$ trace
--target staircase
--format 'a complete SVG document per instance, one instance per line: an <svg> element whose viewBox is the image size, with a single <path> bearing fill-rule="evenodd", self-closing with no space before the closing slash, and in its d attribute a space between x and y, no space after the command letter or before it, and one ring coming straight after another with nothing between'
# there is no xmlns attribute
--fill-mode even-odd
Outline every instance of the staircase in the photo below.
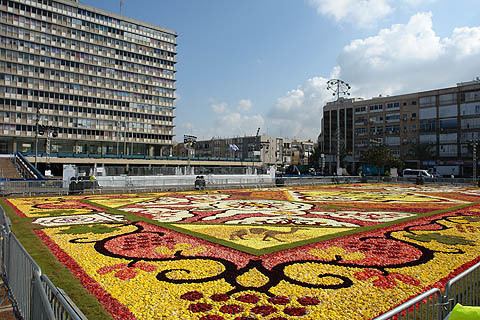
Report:
<svg viewBox="0 0 480 320"><path fill-rule="evenodd" d="M23 178L19 172L18 172L16 167L14 163L12 162L12 158L8 157L4 157L0 158L0 179L21 179Z"/></svg>

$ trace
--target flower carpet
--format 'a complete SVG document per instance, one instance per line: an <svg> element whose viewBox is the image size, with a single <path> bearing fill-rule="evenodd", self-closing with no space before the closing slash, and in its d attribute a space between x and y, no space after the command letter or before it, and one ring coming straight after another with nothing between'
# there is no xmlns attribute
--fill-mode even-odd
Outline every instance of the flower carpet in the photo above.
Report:
<svg viewBox="0 0 480 320"><path fill-rule="evenodd" d="M452 277L480 260L480 193L478 189L452 186L372 185L352 185L190 192L22 198L13 198L6 200L19 216L30 221L36 234L60 262L64 264L89 292L95 296L114 319L237 319L372 319L410 298L430 288L442 285Z"/></svg>

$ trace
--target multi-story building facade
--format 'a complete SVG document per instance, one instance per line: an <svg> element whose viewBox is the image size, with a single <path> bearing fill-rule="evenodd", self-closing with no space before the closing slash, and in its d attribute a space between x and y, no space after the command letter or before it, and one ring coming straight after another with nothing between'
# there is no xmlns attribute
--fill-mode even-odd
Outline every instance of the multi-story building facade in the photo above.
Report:
<svg viewBox="0 0 480 320"><path fill-rule="evenodd" d="M176 43L176 32L66 0L0 0L0 153L10 153L18 151L34 153L37 122L43 134L38 137L38 153L76 153L101 155L134 155L159 156L171 154L174 122ZM46 143L49 133L51 137L50 144Z"/></svg>
<svg viewBox="0 0 480 320"><path fill-rule="evenodd" d="M322 123L322 140L323 150L327 158L327 165L334 166L336 151L336 131L337 125L336 112L340 109L340 137L341 145L346 145L346 153L352 157L346 159L347 165L354 172L355 166L360 162L362 152L372 145L381 143L390 147L394 155L402 159L410 166L436 167L447 166L452 167L452 171L465 176L471 175L473 166L471 144L480 140L480 79L469 82L460 83L453 87L393 96L378 97L366 100L346 100L336 103L329 103L325 106ZM430 144L431 154L431 159L416 159L412 149L419 144Z"/></svg>
<svg viewBox="0 0 480 320"><path fill-rule="evenodd" d="M219 158L239 159L245 161L259 161L264 165L276 165L280 167L291 165L308 165L308 161L311 154L313 154L314 143L309 140L305 141L278 137L272 137L265 135L249 136L229 138L213 138L210 140L197 141L190 154L193 157L218 159ZM187 156L188 152L185 148L182 142L175 147L175 155L180 156Z"/></svg>
<svg viewBox="0 0 480 320"><path fill-rule="evenodd" d="M227 138L213 138L210 140L197 141L194 148L194 152L196 157L221 158L236 158L248 161L256 160L271 164L276 163L276 139L274 138L263 135L257 136L250 136Z"/></svg>

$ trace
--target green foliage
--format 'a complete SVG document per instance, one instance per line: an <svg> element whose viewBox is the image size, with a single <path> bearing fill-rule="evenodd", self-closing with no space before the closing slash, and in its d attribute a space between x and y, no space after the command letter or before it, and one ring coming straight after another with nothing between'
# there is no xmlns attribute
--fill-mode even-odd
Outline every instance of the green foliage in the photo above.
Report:
<svg viewBox="0 0 480 320"><path fill-rule="evenodd" d="M389 147L382 145L373 146L366 150L362 155L361 160L366 163L372 165L376 166L377 168L394 167L399 168L403 166L402 162L398 159L394 157ZM378 170L380 176L381 170Z"/></svg>
<svg viewBox="0 0 480 320"><path fill-rule="evenodd" d="M433 160L434 156L434 146L433 144L425 143L418 143L420 144L415 144L411 145L408 152L408 156L411 160L415 160L419 161L419 167L421 167L421 162L429 160Z"/></svg>
<svg viewBox="0 0 480 320"><path fill-rule="evenodd" d="M120 230L119 228L114 226L112 227L107 226L103 225L76 225L63 230L59 233L64 234L84 234L86 233L103 234L109 233Z"/></svg>
<svg viewBox="0 0 480 320"><path fill-rule="evenodd" d="M406 237L410 238L410 239L422 242L427 242L436 241L443 244L448 245L475 245L475 241L469 240L459 236L455 236L445 235L439 233L433 232L435 233L431 233L419 235L406 235Z"/></svg>

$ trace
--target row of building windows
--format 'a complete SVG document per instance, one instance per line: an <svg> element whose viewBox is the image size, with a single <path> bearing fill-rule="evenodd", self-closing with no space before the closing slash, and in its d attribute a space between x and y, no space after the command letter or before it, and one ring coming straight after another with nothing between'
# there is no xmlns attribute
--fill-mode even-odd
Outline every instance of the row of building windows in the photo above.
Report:
<svg viewBox="0 0 480 320"><path fill-rule="evenodd" d="M89 17L103 21L112 23L130 28L135 29L154 34L164 41L174 42L176 36L168 34L149 28L148 28L124 21L119 20L114 18L99 14L85 9L79 8L74 8L70 6L56 2L52 2L47 5L49 6L58 9L67 11L71 13L76 13L81 16ZM0 5L7 6L19 10L48 17L52 17L54 13L50 11L42 9L16 2L12 1L4 0L0 0ZM115 28L108 29L113 33L118 34L122 34L123 31L121 31ZM144 38L149 42L151 42L149 38ZM156 39L150 39L155 41Z"/></svg>
<svg viewBox="0 0 480 320"><path fill-rule="evenodd" d="M73 112L86 113L94 115L103 115L125 117L138 119L142 119L160 121L164 121L173 122L173 117L155 114L150 114L126 111L113 110L107 109L102 109L87 107L53 104L12 99L4 99L0 98L0 106L19 106L26 107L43 110L51 110L69 112Z"/></svg>
<svg viewBox="0 0 480 320"><path fill-rule="evenodd" d="M77 134L86 136L90 136L101 137L106 138L114 136L116 132L107 131L101 130L79 129L73 128L65 128L59 127L56 132L63 134ZM142 139L161 140L172 140L173 136L169 135L162 135L142 133L130 132L122 132L121 135L122 137ZM36 132L36 126L32 125L20 125L4 124L0 123L0 130L32 132Z"/></svg>
<svg viewBox="0 0 480 320"><path fill-rule="evenodd" d="M60 54L64 54L75 59L83 59L90 63L97 64L102 64L108 67L125 66L134 69L143 69L158 73L165 69L173 70L175 62L162 59L157 59L157 65L153 65L147 61L130 61L112 58L109 58L108 55L114 56L116 51L111 52L111 48L101 47L93 44L83 43L63 37L31 31L7 25L0 24L0 32L6 35L9 35L11 39L26 38L31 41L20 40L16 41L8 40L4 40L4 44L15 45L17 50L26 48L35 50L44 51L50 55ZM68 50L64 48L66 46L74 50ZM50 44L54 46L47 45L46 43ZM92 53L85 53L87 51Z"/></svg>
<svg viewBox="0 0 480 320"><path fill-rule="evenodd" d="M387 109L393 109L400 108L400 103L398 102L395 102L391 103L387 103L386 106Z"/></svg>
<svg viewBox="0 0 480 320"><path fill-rule="evenodd" d="M30 72L38 74L43 78L45 73L56 76L65 77L76 79L83 79L88 81L92 81L96 78L101 79L109 79L113 81L122 81L116 79L120 77L126 79L128 84L132 85L135 83L150 83L156 86L174 88L175 81L166 79L149 76L141 74L136 74L127 72L123 72L113 69L100 67L100 68L87 65L88 69L82 69L82 65L79 66L79 72L69 72L63 71L58 68L50 68L40 67L33 65L20 64L4 61L0 61L0 68L5 68L7 72L17 74L23 72ZM100 75L104 75L104 77L97 77ZM95 73L95 76L90 75Z"/></svg>
<svg viewBox="0 0 480 320"><path fill-rule="evenodd" d="M435 132L438 127L440 131L454 130L458 130L458 119L456 118L449 118L445 119L426 119L420 120L420 130L423 132Z"/></svg>
<svg viewBox="0 0 480 320"><path fill-rule="evenodd" d="M70 117L55 115L51 115L41 114L39 117L39 124L50 122L57 126L72 126L77 128L98 129L102 129L106 128L114 131L139 130L150 133L154 132L171 133L171 129L164 125L151 124L142 122L124 121L117 121L96 119L86 118ZM14 122L18 124L18 121L24 120L32 122L37 120L37 115L33 113L14 112L6 111L0 111L0 119L4 122Z"/></svg>
<svg viewBox="0 0 480 320"><path fill-rule="evenodd" d="M99 42L100 46L109 45L104 48L110 48L114 46L118 48L120 47L126 50L141 53L148 55L154 55L172 60L175 55L175 46L168 43L160 43L154 46L137 44L128 39L126 41L116 38L107 37L82 30L71 28L70 18L65 16L57 17L63 19L55 19L64 24L62 25L57 24L24 16L2 11L0 9L0 20L10 24L19 25L39 32L46 33L44 32L54 33L58 35L62 34L66 34L69 39L74 38L78 40L81 43L87 44L92 41L96 41ZM87 38L89 42L82 38Z"/></svg>
<svg viewBox="0 0 480 320"><path fill-rule="evenodd" d="M68 50L64 48L61 48L61 43L56 41L63 39L55 36L51 36L52 40L48 43L56 45L57 47L44 44L45 43L37 43L10 37L2 37L0 44L4 47L11 47L17 50L27 51L35 50L43 55L47 54L50 56L59 56L64 55L72 60L83 59L85 63L95 64L96 65L100 64L107 67L115 67L119 65L123 66L124 62L123 60L109 58L103 55L102 52L97 52L97 55L95 55L83 52L80 48L75 48L78 50ZM165 65L159 65L159 72L164 69L163 67L169 66L173 68L173 62L158 59ZM0 31L5 31L2 29L8 29L8 27L4 25L0 25ZM104 50L105 55L107 55L107 50ZM37 42L41 36L37 36ZM134 67L137 64L133 63ZM71 42L68 39L67 42Z"/></svg>
<svg viewBox="0 0 480 320"><path fill-rule="evenodd" d="M141 94L129 91L125 91L106 89L96 85L92 86L88 86L80 84L77 82L70 82L47 80L23 76L0 73L0 81L3 80L11 82L20 86L22 83L37 86L42 86L51 90L74 90L83 91L83 94L90 95L99 95L104 96L106 95L119 97L117 98L126 97L132 99L154 100L155 96L145 94ZM173 98L174 96L174 90L156 87L155 94ZM75 79L67 79L73 81ZM129 85L128 89L132 89Z"/></svg>
<svg viewBox="0 0 480 320"><path fill-rule="evenodd" d="M444 106L434 107L420 108L420 119L426 119L450 117L457 116L459 112L461 116L474 116L480 114L480 102L471 102L467 103L462 103L459 108L455 105L450 105Z"/></svg>
<svg viewBox="0 0 480 320"><path fill-rule="evenodd" d="M371 111L383 110L383 105L381 104L377 104L379 105L370 105L368 109Z"/></svg>
<svg viewBox="0 0 480 320"><path fill-rule="evenodd" d="M113 86L117 88L123 88L121 87L132 88L137 91L139 90L158 91L163 88L173 89L167 92L173 95L174 93L174 86L175 82L171 80L162 80L162 82L154 86L133 82L123 81L105 77L100 77L89 75L41 67L11 63L0 61L0 71L5 71L10 74L21 74L23 73L31 75L38 78L56 78L56 80L60 80L62 78L67 79L76 83L87 82L94 82L95 86L102 87Z"/></svg>
<svg viewBox="0 0 480 320"><path fill-rule="evenodd" d="M6 74L0 74L0 81L9 79L12 79L11 83L6 83L7 86L15 86L15 88L7 87L6 92L15 93L16 88L23 85L25 88L30 84L39 87L48 88L49 90L62 91L64 94L66 90L76 90L81 91L80 94L88 96L92 96L103 97L107 96L116 99L123 99L123 98L136 101L144 100L155 103L166 102L170 102L161 99L169 99L167 98L161 98L157 96L153 96L144 94L133 93L124 91L112 90L90 86L85 86L72 83L44 80L19 76L13 76Z"/></svg>
<svg viewBox="0 0 480 320"><path fill-rule="evenodd" d="M39 97L55 99L75 101L76 102L81 102L97 104L115 105L119 105L121 103L128 104L128 102L111 99L107 99L99 98L88 96L83 96L68 94L51 92L39 90L26 89L9 87L0 87L0 93L6 93L13 94L22 95L30 97Z"/></svg>
<svg viewBox="0 0 480 320"><path fill-rule="evenodd" d="M19 59L23 59L29 62L29 64L36 63L41 67L40 63L51 65L56 68L65 67L74 68L81 72L87 73L92 72L99 72L108 75L116 76L114 75L132 74L129 72L123 72L114 68L108 68L96 65L86 64L68 60L48 57L11 50L0 48L0 55L14 62L19 62ZM162 75L168 78L173 78L173 71L164 69L160 71L148 67L148 68L134 70L133 68L129 68L132 72L137 72L158 76ZM121 65L125 65L124 61ZM121 68L118 65L117 68Z"/></svg>

